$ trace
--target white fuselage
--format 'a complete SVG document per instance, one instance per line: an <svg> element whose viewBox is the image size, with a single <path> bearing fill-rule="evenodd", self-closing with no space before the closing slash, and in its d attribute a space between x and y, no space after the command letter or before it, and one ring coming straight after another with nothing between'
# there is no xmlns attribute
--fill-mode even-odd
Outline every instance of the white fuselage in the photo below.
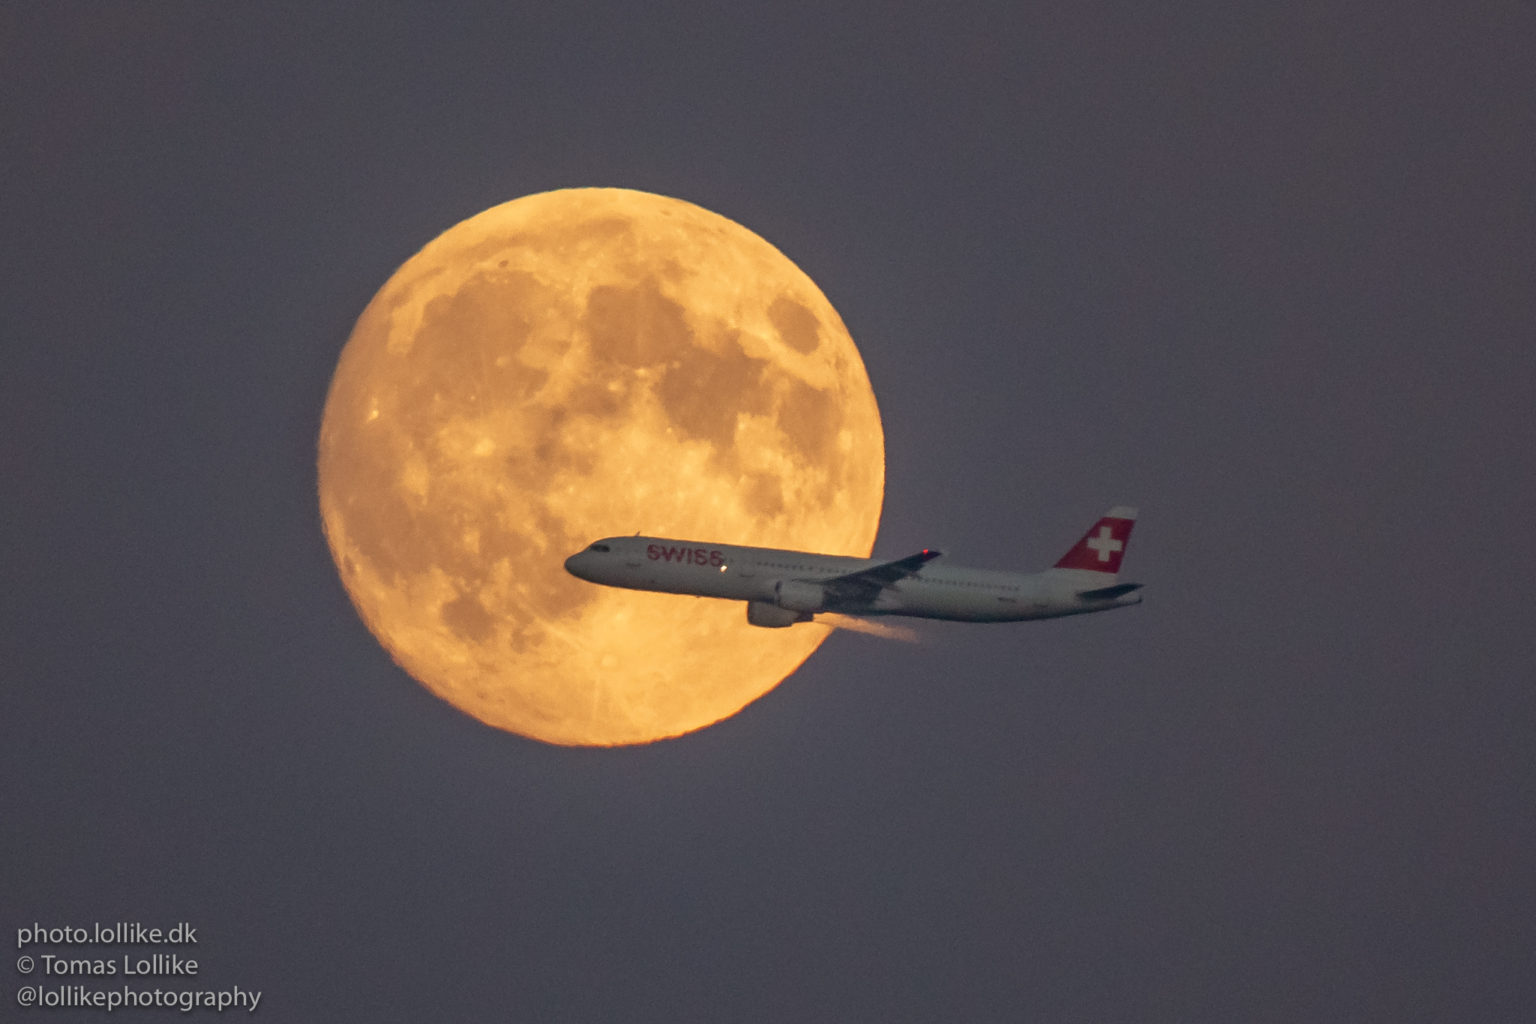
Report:
<svg viewBox="0 0 1536 1024"><path fill-rule="evenodd" d="M766 548L634 536L602 539L566 560L567 571L584 580L616 587L761 603L804 613L802 621L820 610L856 615L897 615L975 622L1027 620L1093 612L1140 603L1138 593L1121 593L1106 597L1084 597L1081 593L1105 586L1104 574L1059 568L1032 574L924 564L915 572L854 598L829 593L819 602L822 585L888 564L880 560Z"/></svg>

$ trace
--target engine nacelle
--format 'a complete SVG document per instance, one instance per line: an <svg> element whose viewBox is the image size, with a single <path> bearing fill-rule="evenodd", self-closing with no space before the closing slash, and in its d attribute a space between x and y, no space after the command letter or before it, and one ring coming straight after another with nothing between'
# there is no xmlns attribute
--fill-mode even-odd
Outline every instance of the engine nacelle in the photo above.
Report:
<svg viewBox="0 0 1536 1024"><path fill-rule="evenodd" d="M767 601L748 601L747 606L747 618L750 625L768 628L781 628L790 626L798 622L812 620L812 613L787 610Z"/></svg>
<svg viewBox="0 0 1536 1024"><path fill-rule="evenodd" d="M780 580L774 584L775 604L780 608L798 612L812 613L823 610L825 605L825 589L818 584L792 580Z"/></svg>

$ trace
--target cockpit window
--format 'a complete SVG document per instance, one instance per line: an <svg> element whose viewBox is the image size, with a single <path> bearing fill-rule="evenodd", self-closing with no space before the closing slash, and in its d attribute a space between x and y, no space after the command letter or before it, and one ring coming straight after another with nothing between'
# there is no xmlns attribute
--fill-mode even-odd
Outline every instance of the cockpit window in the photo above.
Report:
<svg viewBox="0 0 1536 1024"><path fill-rule="evenodd" d="M610 546L604 543L594 543L590 546L589 550L606 553L610 552Z"/></svg>

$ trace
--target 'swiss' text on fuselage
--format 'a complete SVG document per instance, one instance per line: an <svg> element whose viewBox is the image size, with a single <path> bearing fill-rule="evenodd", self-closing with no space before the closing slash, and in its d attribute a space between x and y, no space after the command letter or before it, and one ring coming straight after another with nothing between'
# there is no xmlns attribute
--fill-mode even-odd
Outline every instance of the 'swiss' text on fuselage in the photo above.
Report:
<svg viewBox="0 0 1536 1024"><path fill-rule="evenodd" d="M691 548L653 544L647 545L647 559L698 565L706 565L716 567L722 566L725 562L724 554L718 549Z"/></svg>

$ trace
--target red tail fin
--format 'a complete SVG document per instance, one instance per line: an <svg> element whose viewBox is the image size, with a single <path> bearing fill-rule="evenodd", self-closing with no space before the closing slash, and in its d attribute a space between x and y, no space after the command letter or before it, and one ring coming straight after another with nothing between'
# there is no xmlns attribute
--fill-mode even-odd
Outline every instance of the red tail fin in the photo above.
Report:
<svg viewBox="0 0 1536 1024"><path fill-rule="evenodd" d="M1072 549L1056 563L1055 568L1093 571L1113 575L1118 573L1137 515L1136 509L1122 506L1112 509L1094 525Z"/></svg>

